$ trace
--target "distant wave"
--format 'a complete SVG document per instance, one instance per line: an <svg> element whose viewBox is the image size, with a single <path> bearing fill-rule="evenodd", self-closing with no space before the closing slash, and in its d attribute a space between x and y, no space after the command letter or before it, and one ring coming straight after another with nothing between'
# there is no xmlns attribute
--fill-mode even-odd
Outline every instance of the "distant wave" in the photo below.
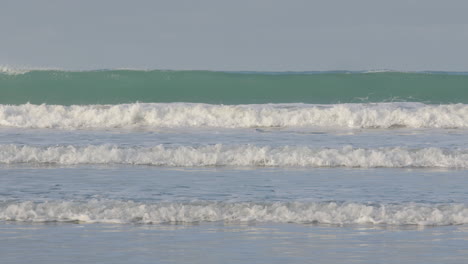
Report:
<svg viewBox="0 0 468 264"><path fill-rule="evenodd" d="M0 64L0 74L9 75L13 75L24 74L31 71L31 70L21 68L17 68L5 66L1 66Z"/></svg>
<svg viewBox="0 0 468 264"><path fill-rule="evenodd" d="M167 69L140 68L136 67L99 68L93 69L65 69L57 67L46 67L18 66L0 65L0 74L10 74L14 75L19 74L23 74L31 72L55 72L72 73L101 72L123 72L127 71L142 72L202 72L225 73L266 74L266 75L285 74L302 74L306 75L313 74L324 74L345 73L349 74L372 73L401 73L416 74L420 73L425 74L434 74L457 75L468 74L468 72L458 71L436 71L432 70L410 71L405 71L390 69L380 69L358 70L331 70L297 71L259 71L251 70L247 71L237 70L226 71L222 70L196 69L185 69L181 70Z"/></svg>
<svg viewBox="0 0 468 264"><path fill-rule="evenodd" d="M122 69L118 70L71 71L47 69L18 69L0 66L0 104L23 104L28 102L38 104L80 105L99 104L116 104L140 102L154 103L171 102L184 102L218 104L232 104L297 103L323 104L402 101L414 101L432 104L468 103L468 73L458 72L407 72L385 71L356 72L350 71L300 72L231 72L197 71L145 70Z"/></svg>
<svg viewBox="0 0 468 264"><path fill-rule="evenodd" d="M228 105L191 104L187 103L155 104L137 103L135 104L107 105L75 105L71 106L26 104L22 105L0 105L0 127L78 129L138 128L179 128L183 127L200 128L245 128L268 127L319 127L342 128L393 128L397 127L420 128L468 128L468 105L464 104L438 105L429 105L418 103L390 103L315 105L299 104Z"/></svg>
<svg viewBox="0 0 468 264"><path fill-rule="evenodd" d="M214 145L167 147L160 145L152 147L120 147L112 145L66 146L50 146L46 147L9 145L0 145L0 163L7 164L49 164L66 165L89 164L116 164L179 167L232 166L251 167L338 167L363 168L381 167L392 168L468 168L468 150L450 150L438 148L427 148L413 149L402 147L391 147L367 149L348 146L341 148L315 148L296 146L288 146L278 147L247 145Z"/></svg>
<svg viewBox="0 0 468 264"><path fill-rule="evenodd" d="M3 65L0 65L0 75L12 75L10 76L21 75L26 74L32 72L40 72L44 73L51 72L70 72L65 70L60 70L59 68L47 67L15 67Z"/></svg>
<svg viewBox="0 0 468 264"><path fill-rule="evenodd" d="M399 204L369 204L325 202L287 202L265 203L248 202L230 203L224 202L160 203L142 203L119 201L106 201L92 200L87 202L67 201L33 202L29 201L22 202L8 201L0 201L0 220L7 221L38 222L69 222L76 221L88 223L130 223L147 224L170 223L225 222L231 223L240 222L308 223L329 224L337 225L350 224L405 225L456 225L468 223L468 209L466 205L460 204L417 204L413 203Z"/></svg>

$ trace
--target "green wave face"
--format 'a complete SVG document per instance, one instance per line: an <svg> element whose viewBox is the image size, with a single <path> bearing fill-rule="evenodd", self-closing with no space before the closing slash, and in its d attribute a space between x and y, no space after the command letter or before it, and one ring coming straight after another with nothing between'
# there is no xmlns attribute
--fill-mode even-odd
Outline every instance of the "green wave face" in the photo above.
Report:
<svg viewBox="0 0 468 264"><path fill-rule="evenodd" d="M468 74L383 72L377 73L343 73L335 72L313 73L241 73L198 71L147 71L125 70L73 72L59 71L34 71L15 75L0 73L0 104L21 104L29 102L35 104L59 104L63 105L82 104L111 104L141 102L185 102L221 104L299 103L313 103L320 104L399 101L410 101L436 104L455 103L468 103Z"/></svg>

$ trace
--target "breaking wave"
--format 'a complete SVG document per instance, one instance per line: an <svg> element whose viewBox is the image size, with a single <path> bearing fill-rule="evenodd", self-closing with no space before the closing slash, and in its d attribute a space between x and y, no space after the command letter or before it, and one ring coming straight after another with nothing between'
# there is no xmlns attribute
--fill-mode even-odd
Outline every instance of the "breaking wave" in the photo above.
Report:
<svg viewBox="0 0 468 264"><path fill-rule="evenodd" d="M155 203L140 203L129 201L111 201L92 200L87 202L67 201L34 202L30 201L20 202L8 201L0 202L0 220L7 221L48 222L71 222L76 221L90 223L132 223L147 224L170 223L222 222L263 222L286 223L313 223L341 225L346 224L416 225L456 225L468 223L468 208L462 204L419 204L415 203L397 204L374 204L323 202L283 202L267 203L245 202L231 203L227 202Z"/></svg>
<svg viewBox="0 0 468 264"><path fill-rule="evenodd" d="M349 146L341 148L315 148L296 146L284 146L280 147L245 145L213 145L168 147L161 145L150 147L121 147L113 145L65 146L24 146L9 144L0 146L0 163L7 164L17 164L21 163L36 164L76 165L81 164L112 164L143 165L177 167L235 166L246 167L329 167L372 168L376 167L397 168L468 168L468 150L450 150L432 147L428 148L413 149L402 147L387 147L370 149L356 148Z"/></svg>
<svg viewBox="0 0 468 264"><path fill-rule="evenodd" d="M184 102L235 105L240 104L287 103L332 104L345 103L405 101L414 101L435 104L468 103L467 73L443 72L397 72L391 71L363 72L341 71L313 72L227 72L205 71L137 70L120 70L68 71L53 69L17 69L0 65L0 104L23 104L27 102L38 104L79 105L102 104L117 104L137 102L157 103L170 102Z"/></svg>
<svg viewBox="0 0 468 264"><path fill-rule="evenodd" d="M418 103L388 103L354 104L315 105L305 104L272 104L250 105L222 105L179 103L135 103L133 104L107 105L74 105L70 106L54 105L36 105L32 104L16 105L0 105L0 127L33 128L86 129L131 128L169 128L185 127L202 128L206 127L229 128L279 127L323 127L346 128L390 128L397 127L420 128L468 128L468 105L464 104L436 105L429 105Z"/></svg>

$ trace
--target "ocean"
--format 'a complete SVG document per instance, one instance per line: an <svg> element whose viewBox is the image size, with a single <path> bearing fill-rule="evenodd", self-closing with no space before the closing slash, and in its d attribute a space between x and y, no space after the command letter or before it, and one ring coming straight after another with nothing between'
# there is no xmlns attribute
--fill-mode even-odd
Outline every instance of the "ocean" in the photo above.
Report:
<svg viewBox="0 0 468 264"><path fill-rule="evenodd" d="M239 72L136 70L69 71L57 70L15 70L2 68L0 72L0 263L358 263L467 263L468 256L468 74L453 72L400 72L386 71L364 72Z"/></svg>

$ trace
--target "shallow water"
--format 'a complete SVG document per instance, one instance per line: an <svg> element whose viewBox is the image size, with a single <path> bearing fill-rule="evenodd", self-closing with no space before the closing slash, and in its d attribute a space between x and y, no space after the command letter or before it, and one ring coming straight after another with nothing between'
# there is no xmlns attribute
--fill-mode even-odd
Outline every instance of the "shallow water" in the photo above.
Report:
<svg viewBox="0 0 468 264"><path fill-rule="evenodd" d="M464 263L468 257L467 229L468 221L468 138L464 123L461 127L442 128L437 125L451 123L453 112L437 108L447 115L424 113L424 126L382 128L343 126L335 127L319 126L221 127L203 126L174 127L135 125L110 127L91 118L78 116L71 119L50 119L59 127L33 128L35 124L42 124L35 113L18 117L7 111L10 124L33 124L29 126L1 126L0 131L0 263L76 263L80 262L115 263L305 263ZM368 109L366 105L360 105L354 120L359 120ZM95 122L96 127L76 126L80 120ZM394 113L405 112L404 105L392 105ZM412 116L413 124L420 124L417 114ZM382 125L382 115L371 121ZM268 115L263 112L259 116L268 123ZM229 123L235 119L228 115L223 117ZM190 115L181 122L190 123ZM406 120L389 120L395 124Z"/></svg>
<svg viewBox="0 0 468 264"><path fill-rule="evenodd" d="M70 219L66 222L45 222L32 216L24 221L0 221L0 253L3 263L79 263L88 262L111 263L243 263L247 262L264 263L302 263L306 262L339 263L463 263L468 253L468 227L461 225L376 224L371 223L345 224L276 223L262 220L170 223L142 224L137 221L122 224L77 222ZM249 201L266 202L279 202L298 201L302 202L327 201L367 204L371 203L392 204L421 203L427 206L435 204L467 204L468 186L465 170L389 169L309 169L259 168L255 169L235 168L166 168L147 166L86 166L70 167L15 165L2 165L0 171L0 200L45 202L68 201L129 201L150 205L162 202L227 201L232 203ZM113 218L129 219L114 210ZM49 218L55 214L48 211ZM106 220L101 214L101 222Z"/></svg>
<svg viewBox="0 0 468 264"><path fill-rule="evenodd" d="M366 169L330 168L255 168L171 168L147 166L74 166L70 167L15 165L2 165L0 179L0 200L35 201L103 199L120 200L129 200L137 202L172 202L209 201L252 202L325 201L350 202L403 203L416 202L432 204L443 203L468 203L468 181L466 181L467 170L403 169Z"/></svg>
<svg viewBox="0 0 468 264"><path fill-rule="evenodd" d="M4 223L0 226L0 252L3 263L183 263L325 263L464 263L468 252L468 230L466 226L418 227L342 226L279 224L239 224L207 223L191 225L122 225L100 224L66 224L54 223L44 224Z"/></svg>

